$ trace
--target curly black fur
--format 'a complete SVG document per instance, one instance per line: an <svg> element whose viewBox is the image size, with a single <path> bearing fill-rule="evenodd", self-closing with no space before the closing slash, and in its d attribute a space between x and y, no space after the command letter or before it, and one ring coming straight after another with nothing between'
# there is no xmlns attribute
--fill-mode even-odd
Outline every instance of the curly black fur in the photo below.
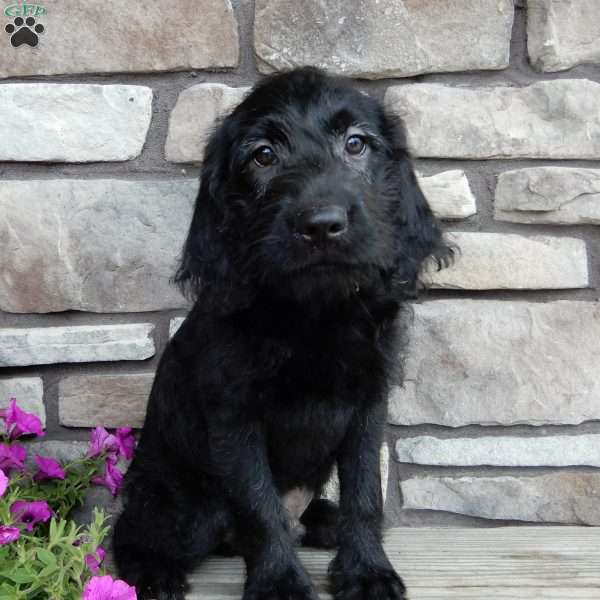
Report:
<svg viewBox="0 0 600 600"><path fill-rule="evenodd" d="M164 352L158 368L137 453L126 477L125 508L114 530L115 561L123 578L136 585L142 597L183 599L186 571L211 552L241 553L248 569L243 600L313 600L318 597L294 550L294 533L283 499L288 491L301 487L315 495L301 519L304 543L338 549L330 570L333 593L340 600L395 600L404 597L404 586L385 555L381 541L382 501L378 460L386 414L387 380L398 353L399 314L407 297L414 294L422 264L430 257L442 264L451 256L413 173L401 124L385 113L379 102L353 89L347 81L332 78L315 69L302 69L264 79L218 128L207 145L198 199L176 279L196 304ZM318 498L335 463L340 477L340 507Z"/></svg>

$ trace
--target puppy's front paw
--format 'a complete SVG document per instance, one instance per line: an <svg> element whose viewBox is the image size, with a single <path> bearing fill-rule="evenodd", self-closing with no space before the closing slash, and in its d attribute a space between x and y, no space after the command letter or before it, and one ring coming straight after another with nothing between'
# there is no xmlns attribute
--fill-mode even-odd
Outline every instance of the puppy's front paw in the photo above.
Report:
<svg viewBox="0 0 600 600"><path fill-rule="evenodd" d="M307 574L293 569L289 569L283 574L274 577L270 577L265 574L261 574L258 577L254 576L249 578L246 584L244 595L242 600L319 600L318 596L314 590Z"/></svg>
<svg viewBox="0 0 600 600"><path fill-rule="evenodd" d="M334 600L406 600L406 589L401 579L392 568L372 568L366 567L352 572L337 572L333 579Z"/></svg>
<svg viewBox="0 0 600 600"><path fill-rule="evenodd" d="M139 600L185 600L185 593L188 588L186 579L183 572L175 571L170 572L157 570L155 573L145 573L139 581L136 587L139 592L137 596Z"/></svg>

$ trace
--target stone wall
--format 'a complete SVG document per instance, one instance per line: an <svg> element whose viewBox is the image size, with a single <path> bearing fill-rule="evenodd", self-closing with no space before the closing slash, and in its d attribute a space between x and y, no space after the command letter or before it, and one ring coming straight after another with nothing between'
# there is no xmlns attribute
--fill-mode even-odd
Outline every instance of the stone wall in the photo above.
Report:
<svg viewBox="0 0 600 600"><path fill-rule="evenodd" d="M71 453L91 425L139 426L158 357L187 308L169 280L190 216L206 134L216 116L232 108L261 74L308 63L357 78L355 83L405 119L423 190L463 252L453 269L427 275L432 289L414 308L414 323L405 384L392 387L387 446L381 463L387 483L386 511L389 524L479 524L529 522L600 524L600 302L600 23L597 0L403 0L302 0L184 0L147 3L50 1L27 10L37 22L26 31L7 0L0 46L0 405L12 395L44 418L47 440Z"/></svg>

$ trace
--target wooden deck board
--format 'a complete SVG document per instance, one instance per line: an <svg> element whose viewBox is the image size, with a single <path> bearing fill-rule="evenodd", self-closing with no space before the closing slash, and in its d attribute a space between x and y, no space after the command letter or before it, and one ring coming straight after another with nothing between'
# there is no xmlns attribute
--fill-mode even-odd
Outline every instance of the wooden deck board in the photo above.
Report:
<svg viewBox="0 0 600 600"><path fill-rule="evenodd" d="M388 555L409 588L409 600L435 600L450 599L479 600L525 600L550 599L559 600L600 599L600 529L577 527L504 527L484 529L405 528L389 530L384 538ZM191 577L192 590L188 596L189 600L229 600L241 598L244 570L242 559L209 558ZM328 599L326 573L331 553L301 549L298 553L310 573L322 599Z"/></svg>

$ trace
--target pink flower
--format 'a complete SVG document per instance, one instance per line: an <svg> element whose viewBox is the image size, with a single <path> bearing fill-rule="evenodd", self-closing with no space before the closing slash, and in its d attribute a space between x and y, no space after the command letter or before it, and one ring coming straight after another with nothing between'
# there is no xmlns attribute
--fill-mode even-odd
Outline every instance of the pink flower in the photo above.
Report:
<svg viewBox="0 0 600 600"><path fill-rule="evenodd" d="M135 439L131 431L133 430L129 427L125 428L118 428L116 431L116 437L119 447L119 451L121 455L127 459L132 459L136 443Z"/></svg>
<svg viewBox="0 0 600 600"><path fill-rule="evenodd" d="M102 563L106 555L105 551L100 545L93 554L85 554L84 561L87 567L93 574L97 575L99 572L101 563Z"/></svg>
<svg viewBox="0 0 600 600"><path fill-rule="evenodd" d="M135 589L123 581L119 580L114 580L109 575L100 577L92 577L86 585L83 592L82 600L137 600Z"/></svg>
<svg viewBox="0 0 600 600"><path fill-rule="evenodd" d="M17 540L20 536L20 531L18 528L10 526L0 526L0 545L4 545L12 542Z"/></svg>
<svg viewBox="0 0 600 600"><path fill-rule="evenodd" d="M33 501L29 502L20 500L13 503L10 508L10 511L13 515L13 517L26 524L27 530L31 532L35 524L48 521L52 515L51 511L46 501Z"/></svg>
<svg viewBox="0 0 600 600"><path fill-rule="evenodd" d="M116 496L122 483L123 475L119 469L114 464L108 456L104 466L104 474L101 476L95 476L90 480L97 485L103 485L109 489L114 497Z"/></svg>
<svg viewBox="0 0 600 600"><path fill-rule="evenodd" d="M0 497L3 496L8 486L8 478L5 474L3 470L0 467Z"/></svg>
<svg viewBox="0 0 600 600"><path fill-rule="evenodd" d="M4 410L0 416L5 422L8 434L11 440L21 436L21 435L34 434L39 437L44 435L40 419L35 415L22 410L17 406L15 398L11 398L10 403L8 408Z"/></svg>
<svg viewBox="0 0 600 600"><path fill-rule="evenodd" d="M24 464L27 454L25 448L17 444L7 445L9 444L0 443L0 468L8 473L12 470L22 471L24 468Z"/></svg>
<svg viewBox="0 0 600 600"><path fill-rule="evenodd" d="M39 481L49 479L59 479L63 480L65 477L65 472L59 463L53 458L38 455L34 458L39 470L34 476L34 481Z"/></svg>
<svg viewBox="0 0 600 600"><path fill-rule="evenodd" d="M106 429L98 426L91 432L90 445L88 451L88 457L94 457L102 454L106 454L108 459L115 464L118 458L120 447L118 439L113 435L108 433Z"/></svg>

